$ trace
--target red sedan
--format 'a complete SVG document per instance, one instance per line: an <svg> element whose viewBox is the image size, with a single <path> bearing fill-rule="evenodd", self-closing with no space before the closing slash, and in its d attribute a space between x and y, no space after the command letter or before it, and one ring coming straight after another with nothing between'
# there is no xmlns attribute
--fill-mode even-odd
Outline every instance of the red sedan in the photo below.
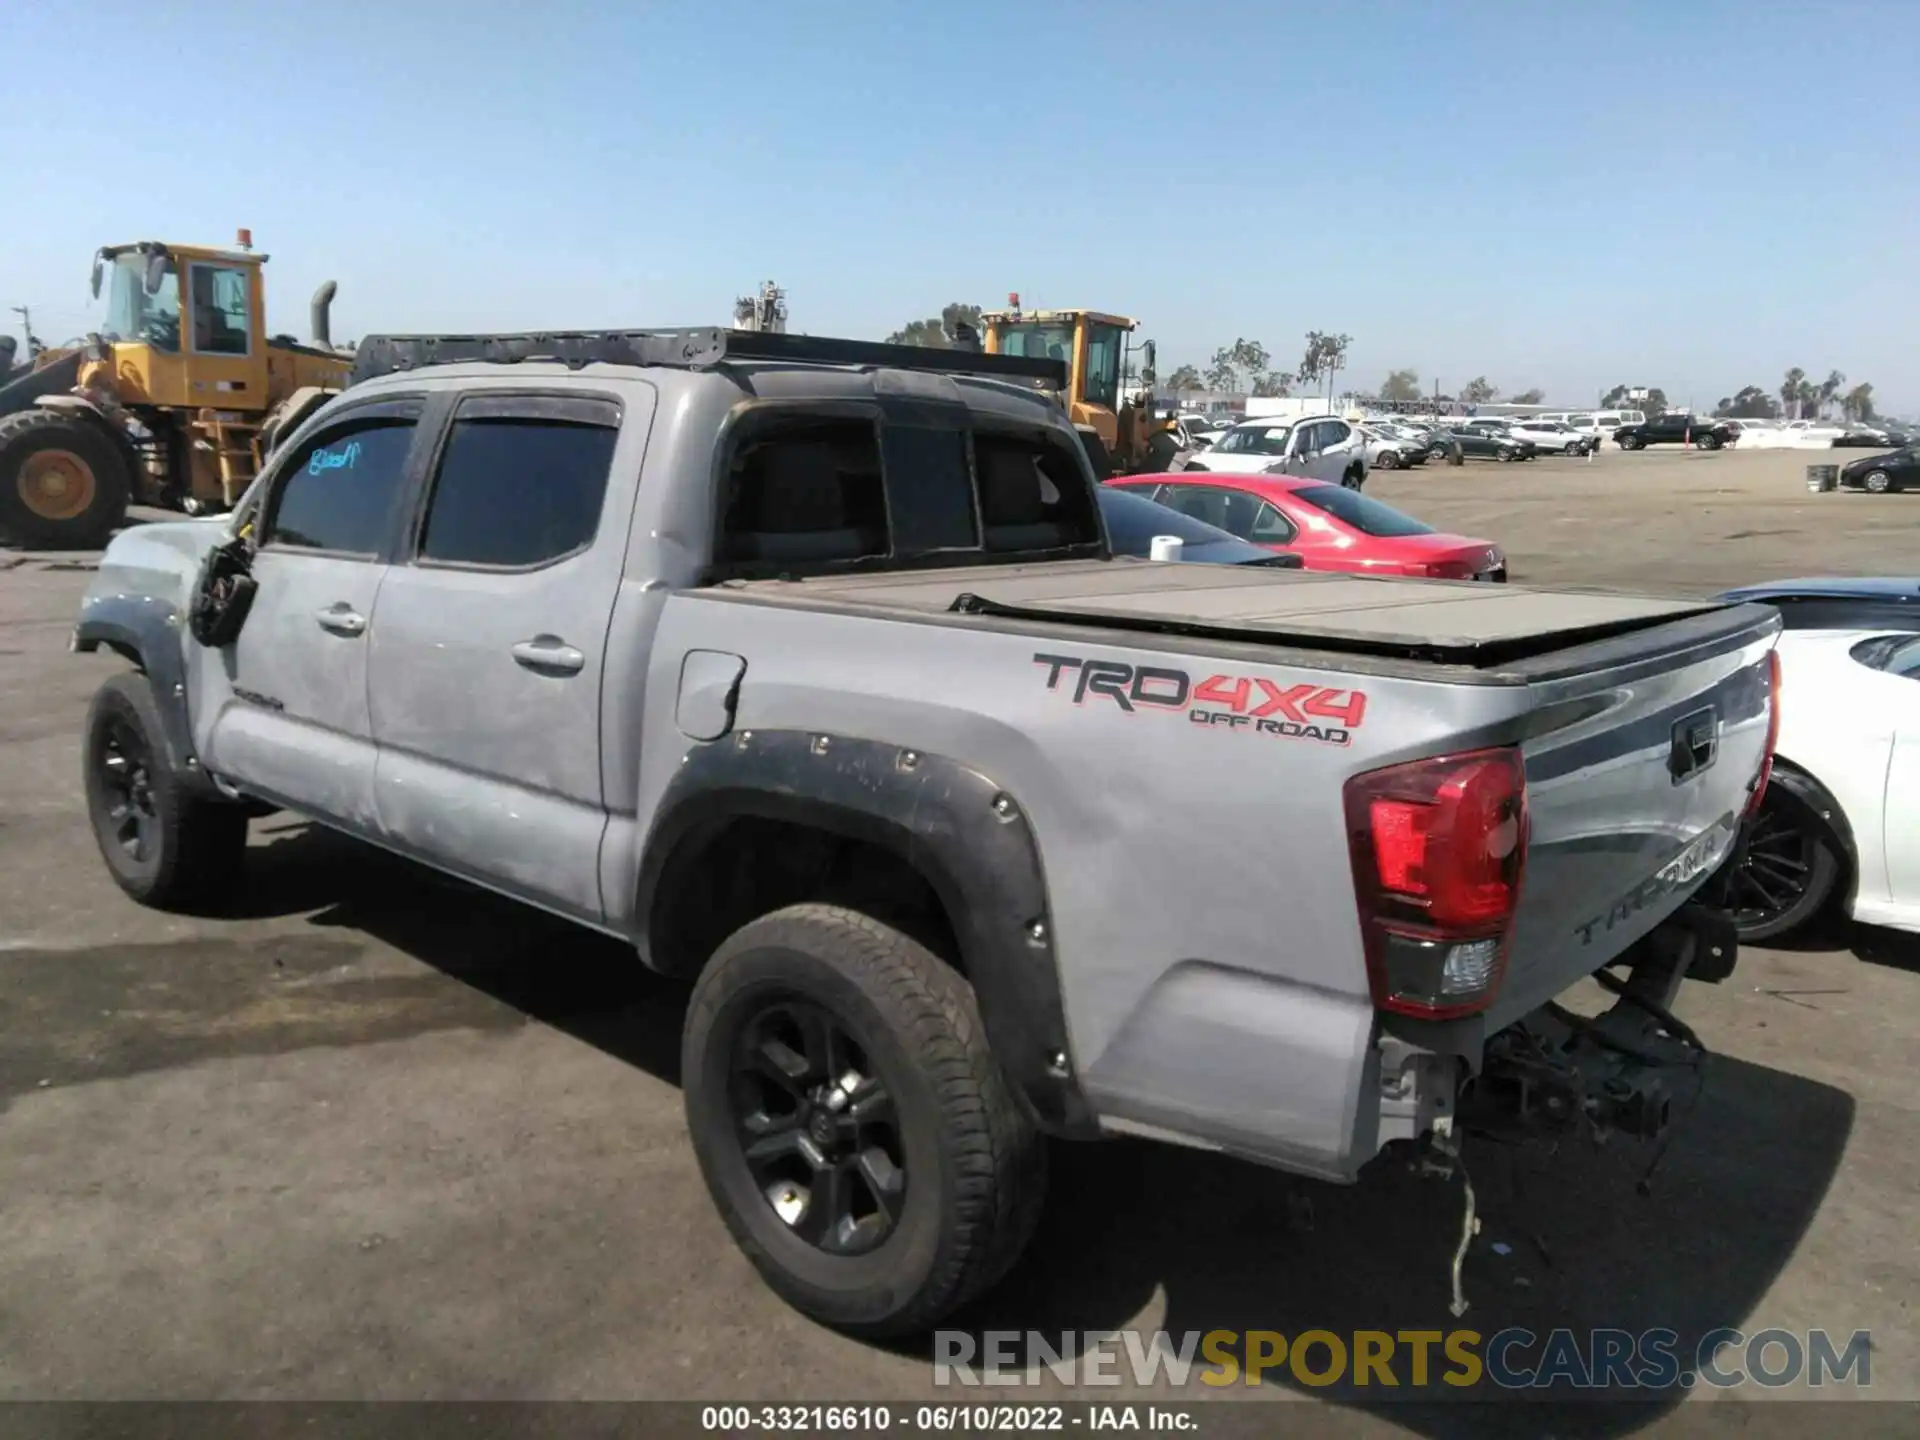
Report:
<svg viewBox="0 0 1920 1440"><path fill-rule="evenodd" d="M1121 476L1107 483L1132 491L1268 549L1301 555L1305 569L1463 580L1506 581L1508 563L1501 547L1489 541L1441 533L1389 506L1340 485L1296 477L1202 472Z"/></svg>

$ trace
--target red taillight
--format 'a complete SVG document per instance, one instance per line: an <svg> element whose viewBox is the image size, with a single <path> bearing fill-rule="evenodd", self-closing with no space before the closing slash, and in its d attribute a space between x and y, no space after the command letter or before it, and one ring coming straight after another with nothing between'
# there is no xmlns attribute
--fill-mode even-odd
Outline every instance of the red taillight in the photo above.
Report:
<svg viewBox="0 0 1920 1440"><path fill-rule="evenodd" d="M1374 1002L1382 1009L1424 1018L1444 1018L1482 1010L1493 1000L1502 977L1524 864L1528 830L1524 762L1517 748L1505 747L1416 761L1358 775L1346 782L1345 801L1352 864Z"/></svg>
<svg viewBox="0 0 1920 1440"><path fill-rule="evenodd" d="M1769 651L1767 667L1768 707L1768 726L1765 747L1758 772L1752 788L1746 814L1750 816L1758 812L1769 784L1779 737L1782 676L1778 650Z"/></svg>

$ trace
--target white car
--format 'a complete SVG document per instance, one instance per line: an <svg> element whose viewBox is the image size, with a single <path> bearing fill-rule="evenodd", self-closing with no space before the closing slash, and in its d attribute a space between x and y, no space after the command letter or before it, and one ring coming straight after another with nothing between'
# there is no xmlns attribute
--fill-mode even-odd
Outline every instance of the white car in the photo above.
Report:
<svg viewBox="0 0 1920 1440"><path fill-rule="evenodd" d="M1250 420L1234 425L1204 450L1179 454L1172 463L1173 470L1249 474L1270 473L1317 479L1359 490L1369 470L1361 431L1347 422L1328 415L1287 420Z"/></svg>
<svg viewBox="0 0 1920 1440"><path fill-rule="evenodd" d="M1571 425L1534 418L1514 418L1501 422L1512 437L1532 443L1541 454L1561 453L1576 456L1597 447L1598 436L1576 430Z"/></svg>
<svg viewBox="0 0 1920 1440"><path fill-rule="evenodd" d="M1375 469L1401 469L1425 463L1428 456L1428 446L1393 428L1375 424L1362 424L1358 428L1363 440L1368 467Z"/></svg>
<svg viewBox="0 0 1920 1440"><path fill-rule="evenodd" d="M1920 578L1802 580L1735 590L1720 598L1774 603L1787 621L1778 645L1782 702L1774 771L1739 864L1726 876L1741 941L1760 944L1804 927L1836 899L1855 921L1920 933Z"/></svg>

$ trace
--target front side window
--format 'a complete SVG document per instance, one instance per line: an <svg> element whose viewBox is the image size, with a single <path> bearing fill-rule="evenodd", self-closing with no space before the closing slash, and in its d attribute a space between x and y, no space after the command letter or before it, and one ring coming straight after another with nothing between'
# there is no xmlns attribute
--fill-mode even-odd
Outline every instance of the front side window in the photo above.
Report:
<svg viewBox="0 0 1920 1440"><path fill-rule="evenodd" d="M180 296L178 275L171 270L162 277L159 288L150 295L145 288L146 256L126 253L113 261L106 327L106 337L128 342L142 342L163 353L177 353L180 348Z"/></svg>
<svg viewBox="0 0 1920 1440"><path fill-rule="evenodd" d="M384 548L416 423L410 418L379 418L333 426L288 457L263 540L263 545L362 556L376 555Z"/></svg>
<svg viewBox="0 0 1920 1440"><path fill-rule="evenodd" d="M419 545L419 558L442 563L524 568L546 564L586 548L597 533L618 432L617 426L545 419L489 416L456 419L441 459Z"/></svg>
<svg viewBox="0 0 1920 1440"><path fill-rule="evenodd" d="M199 353L244 356L249 353L250 314L248 272L242 268L193 263L189 265L194 350Z"/></svg>

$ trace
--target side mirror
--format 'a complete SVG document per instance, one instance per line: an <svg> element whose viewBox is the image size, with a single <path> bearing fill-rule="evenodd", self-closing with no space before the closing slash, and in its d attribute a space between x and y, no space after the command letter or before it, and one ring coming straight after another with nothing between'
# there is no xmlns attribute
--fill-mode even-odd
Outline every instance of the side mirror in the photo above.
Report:
<svg viewBox="0 0 1920 1440"><path fill-rule="evenodd" d="M91 271L91 293L93 298L97 299L100 294L103 280L104 266L104 253L95 255Z"/></svg>
<svg viewBox="0 0 1920 1440"><path fill-rule="evenodd" d="M156 252L148 257L144 278L144 288L148 295L157 294L164 282L165 278L173 269L172 258L163 252Z"/></svg>

